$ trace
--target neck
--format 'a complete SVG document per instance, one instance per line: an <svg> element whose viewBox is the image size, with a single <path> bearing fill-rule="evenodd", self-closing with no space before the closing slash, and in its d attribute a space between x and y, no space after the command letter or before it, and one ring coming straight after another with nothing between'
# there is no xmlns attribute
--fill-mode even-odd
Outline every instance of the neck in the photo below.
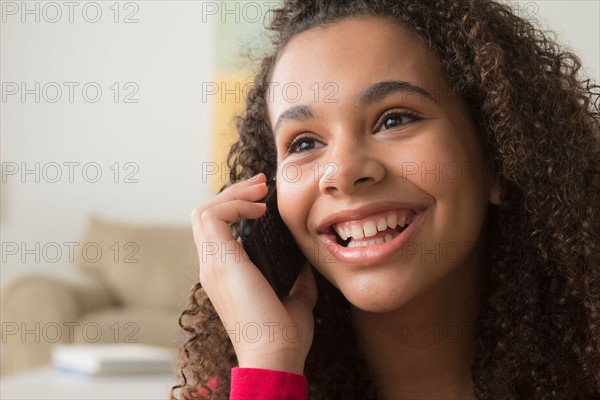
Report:
<svg viewBox="0 0 600 400"><path fill-rule="evenodd" d="M481 289L483 285L483 270L481 250L478 250L429 290L422 293L398 309L387 313L377 313L365 312L350 305L358 349L363 355L375 384L384 399L470 399L474 399L470 369L475 357L475 324L481 303Z"/></svg>

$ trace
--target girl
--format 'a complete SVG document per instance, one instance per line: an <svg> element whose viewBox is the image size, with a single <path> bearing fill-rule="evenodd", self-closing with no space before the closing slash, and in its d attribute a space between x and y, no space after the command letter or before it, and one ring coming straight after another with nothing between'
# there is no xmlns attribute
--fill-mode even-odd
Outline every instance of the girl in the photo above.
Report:
<svg viewBox="0 0 600 400"><path fill-rule="evenodd" d="M263 60L243 116L238 119L239 140L230 150L230 181L217 196L192 213L194 236L201 261L198 283L192 289L189 308L183 312L179 323L191 336L182 349L180 384L173 388L171 397L198 398L425 399L591 399L600 389L600 152L598 86L579 79L580 61L506 6L490 0L285 0L272 21L274 52ZM276 176L279 211L307 261L289 295L280 300L257 268L250 262L239 241L236 226L240 218L258 219L265 211L266 176Z"/></svg>

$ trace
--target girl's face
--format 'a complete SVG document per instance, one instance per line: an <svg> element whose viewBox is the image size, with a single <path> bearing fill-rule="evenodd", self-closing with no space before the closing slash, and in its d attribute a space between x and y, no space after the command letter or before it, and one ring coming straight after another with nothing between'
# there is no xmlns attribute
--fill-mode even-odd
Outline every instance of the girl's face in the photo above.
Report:
<svg viewBox="0 0 600 400"><path fill-rule="evenodd" d="M466 105L450 88L441 71L439 62L409 30L383 18L365 17L346 19L326 27L313 29L297 35L280 54L272 76L268 101L270 124L274 131L278 157L277 184L280 213L307 258L355 307L368 311L384 312L396 309L461 267L475 264L469 254L480 238L489 202L499 203L499 187L485 169L485 160Z"/></svg>

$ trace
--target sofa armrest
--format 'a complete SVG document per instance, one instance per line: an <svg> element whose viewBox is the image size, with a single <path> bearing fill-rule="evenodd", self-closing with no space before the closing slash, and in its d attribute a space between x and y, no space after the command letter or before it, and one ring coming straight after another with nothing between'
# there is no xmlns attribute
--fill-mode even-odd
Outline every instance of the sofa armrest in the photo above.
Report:
<svg viewBox="0 0 600 400"><path fill-rule="evenodd" d="M18 279L5 289L1 301L2 330L1 334L4 351L4 372L9 373L50 362L52 345L56 343L68 343L73 341L74 325L81 315L91 310L115 304L109 292L100 282L70 283L48 276L32 275Z"/></svg>
<svg viewBox="0 0 600 400"><path fill-rule="evenodd" d="M98 278L75 283L67 283L75 295L79 305L79 314L80 316L92 311L108 307L114 307L118 305L117 301L108 287Z"/></svg>

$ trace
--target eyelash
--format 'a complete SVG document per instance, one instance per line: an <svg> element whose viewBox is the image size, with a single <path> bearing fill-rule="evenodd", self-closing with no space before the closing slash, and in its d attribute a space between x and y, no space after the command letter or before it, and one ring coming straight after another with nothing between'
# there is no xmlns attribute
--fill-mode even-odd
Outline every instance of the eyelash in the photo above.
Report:
<svg viewBox="0 0 600 400"><path fill-rule="evenodd" d="M416 121L421 120L421 116L417 113L412 111L404 110L406 111L396 111L392 110L385 113L380 117L376 126L378 127L384 123L388 118L393 117L408 117ZM389 128L392 129L394 128Z"/></svg>
<svg viewBox="0 0 600 400"><path fill-rule="evenodd" d="M301 135L295 137L288 141L285 145L285 150L287 154L290 154L297 153L297 151L292 151L292 147L293 147L301 143L306 140L311 140L315 141L309 135L305 134L301 134Z"/></svg>
<svg viewBox="0 0 600 400"><path fill-rule="evenodd" d="M379 127L391 117L408 117L413 120L417 121L422 119L419 113L406 110L404 111L389 111L383 114L379 119L376 126ZM285 145L285 150L287 154L297 153L303 151L292 151L293 147L305 141L316 141L307 134L302 134L295 137L288 141Z"/></svg>

